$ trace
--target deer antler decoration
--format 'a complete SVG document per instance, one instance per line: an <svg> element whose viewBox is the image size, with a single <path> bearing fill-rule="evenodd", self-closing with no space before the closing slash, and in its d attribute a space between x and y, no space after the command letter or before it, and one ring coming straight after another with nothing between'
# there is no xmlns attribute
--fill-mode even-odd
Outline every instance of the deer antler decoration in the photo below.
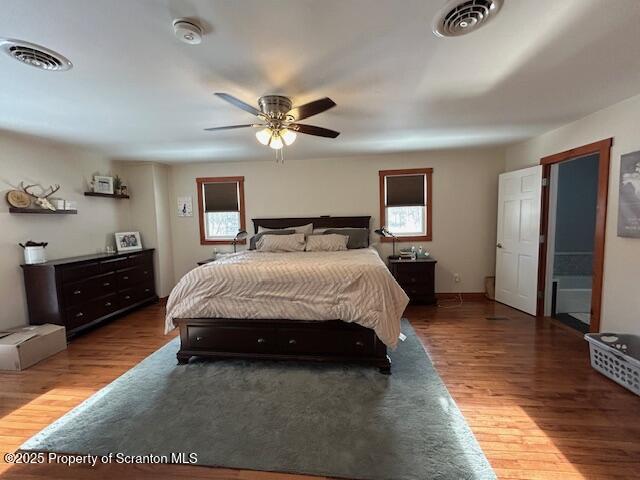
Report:
<svg viewBox="0 0 640 480"><path fill-rule="evenodd" d="M60 189L60 185L51 186L45 190L41 185L35 184L31 184L24 187L24 182L21 182L20 187L24 192L30 196L35 199L35 203L42 208L48 209L53 211L57 210L53 206L49 201L48 198ZM42 190L39 196L28 189L38 186Z"/></svg>

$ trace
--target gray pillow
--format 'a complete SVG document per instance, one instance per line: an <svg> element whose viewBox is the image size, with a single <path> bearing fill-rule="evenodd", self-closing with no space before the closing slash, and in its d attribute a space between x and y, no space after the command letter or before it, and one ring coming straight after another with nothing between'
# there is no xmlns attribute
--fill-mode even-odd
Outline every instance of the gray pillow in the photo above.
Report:
<svg viewBox="0 0 640 480"><path fill-rule="evenodd" d="M289 235L297 233L295 230L280 229L278 230L265 231L255 235L250 239L249 250L256 250L256 246L258 241L265 235Z"/></svg>
<svg viewBox="0 0 640 480"><path fill-rule="evenodd" d="M347 249L352 249L367 248L369 245L369 230L366 228L350 228L334 228L326 229L322 234L334 234L347 235L349 238L347 245Z"/></svg>

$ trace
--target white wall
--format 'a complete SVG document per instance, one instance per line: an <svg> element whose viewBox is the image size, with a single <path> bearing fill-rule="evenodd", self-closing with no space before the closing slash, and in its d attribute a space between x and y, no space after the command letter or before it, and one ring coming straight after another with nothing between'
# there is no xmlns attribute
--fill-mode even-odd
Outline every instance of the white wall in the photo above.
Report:
<svg viewBox="0 0 640 480"><path fill-rule="evenodd" d="M20 266L24 259L22 249L17 245L28 240L49 242L46 252L49 259L80 255L102 251L108 243L113 244L113 233L126 227L128 223L127 204L112 199L85 197L82 193L88 189L87 182L95 172L106 173L115 173L112 162L99 155L86 152L81 149L48 142L35 138L0 132L0 237L0 328L27 324L28 318L22 272ZM52 184L61 184L61 189L54 196L76 201L78 205L78 215L45 215L9 214L8 205L4 200L7 191L17 187L22 180L28 183L41 183L46 187Z"/></svg>
<svg viewBox="0 0 640 480"><path fill-rule="evenodd" d="M131 231L140 231L142 243L145 248L155 248L154 262L157 292L160 297L167 297L174 285L173 263L171 259L172 252L168 205L168 166L151 163L140 163L118 162L119 168L127 182L130 195L128 202Z"/></svg>
<svg viewBox="0 0 640 480"><path fill-rule="evenodd" d="M244 176L247 223L247 230L253 234L252 218L265 217L339 215L372 215L371 228L379 227L378 171L383 169L433 167L433 240L422 245L438 259L436 289L440 292L484 292L484 277L494 273L495 254L497 187L498 174L504 170L504 155L502 150L490 149L477 149L310 160L291 160L282 165L269 161L179 164L170 166L169 182L174 269L177 280L196 265L197 261L211 256L214 246L200 246L195 177L218 176ZM175 204L177 196L189 196L193 197L194 217L178 217ZM458 285L453 282L453 273L460 273L462 282ZM390 254L391 244L385 244L382 251L386 255ZM231 246L220 246L219 250L230 250Z"/></svg>
<svg viewBox="0 0 640 480"><path fill-rule="evenodd" d="M636 96L555 130L508 148L506 154L505 166L508 171L538 164L542 157L610 137L614 138L611 153L611 161L605 246L605 255L603 301L601 331L610 331L640 334L640 239L617 237L618 192L620 158L621 154L640 150L640 96Z"/></svg>

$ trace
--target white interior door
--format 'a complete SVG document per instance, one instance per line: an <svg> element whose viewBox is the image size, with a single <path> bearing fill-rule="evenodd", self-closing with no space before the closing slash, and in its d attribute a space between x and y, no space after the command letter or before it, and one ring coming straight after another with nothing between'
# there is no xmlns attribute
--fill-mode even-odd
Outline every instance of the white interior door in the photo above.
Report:
<svg viewBox="0 0 640 480"><path fill-rule="evenodd" d="M499 194L496 255L496 275L495 296L496 300L532 315L536 315L538 279L538 273L542 179L542 165L519 170L499 175Z"/></svg>

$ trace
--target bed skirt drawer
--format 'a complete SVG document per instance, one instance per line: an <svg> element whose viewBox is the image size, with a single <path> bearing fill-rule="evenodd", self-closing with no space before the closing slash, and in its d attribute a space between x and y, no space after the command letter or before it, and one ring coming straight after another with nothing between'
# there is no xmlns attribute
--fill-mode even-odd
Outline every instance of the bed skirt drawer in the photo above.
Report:
<svg viewBox="0 0 640 480"><path fill-rule="evenodd" d="M177 318L173 321L180 327L180 349L177 354L178 363L187 364L192 356L206 357L214 359L237 358L327 362L349 362L373 365L379 368L384 373L390 373L390 363L385 345L380 341L373 330L351 323L335 320L323 321L290 320L205 318L185 319Z"/></svg>
<svg viewBox="0 0 640 480"><path fill-rule="evenodd" d="M197 351L198 350L206 351L235 353L239 352L266 353L272 353L276 351L278 346L276 330L269 328L261 328L263 329L224 326L210 327L189 325L187 328L188 349Z"/></svg>
<svg viewBox="0 0 640 480"><path fill-rule="evenodd" d="M278 331L279 347L282 352L287 354L328 355L346 356L361 355L373 355L375 347L375 336L370 335L356 331L349 331L337 332L311 329L307 330L303 329L282 329Z"/></svg>

